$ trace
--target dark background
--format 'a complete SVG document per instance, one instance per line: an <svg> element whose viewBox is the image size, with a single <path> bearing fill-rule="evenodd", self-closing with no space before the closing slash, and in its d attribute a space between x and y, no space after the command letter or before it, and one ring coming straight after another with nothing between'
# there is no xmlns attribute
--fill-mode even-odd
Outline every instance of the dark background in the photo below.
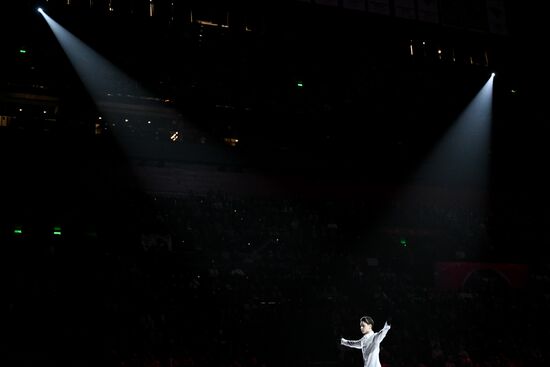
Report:
<svg viewBox="0 0 550 367"><path fill-rule="evenodd" d="M26 365L310 365L362 365L360 352L339 347L339 337L359 338L358 319L365 314L375 317L375 331L392 315L394 326L383 343L380 360L387 365L415 366L428 365L541 366L547 361L548 245L547 141L544 44L540 44L544 13L534 7L503 1L506 17L504 33L491 29L486 2L439 1L436 22L400 18L395 12L400 2L389 1L389 15L306 2L188 1L155 1L155 15L150 17L148 1L111 1L80 1L20 1L3 4L0 16L1 45L0 98L1 209L3 353L6 361ZM438 181L411 184L411 176L489 77L495 71L488 187L462 187ZM104 96L100 104L91 98L44 19L35 10L37 5L73 34L137 82L112 86L118 95ZM442 289L436 263L480 264L458 289ZM501 264L520 266L526 273L502 273ZM132 125L109 125L131 115ZM403 201L402 194L414 188L413 201ZM183 137L174 143L168 138L177 130ZM155 96L154 102L143 103L144 95ZM227 138L238 139L236 146L227 145ZM52 234L55 226L62 228L62 236ZM153 128L145 122L158 117Z"/></svg>

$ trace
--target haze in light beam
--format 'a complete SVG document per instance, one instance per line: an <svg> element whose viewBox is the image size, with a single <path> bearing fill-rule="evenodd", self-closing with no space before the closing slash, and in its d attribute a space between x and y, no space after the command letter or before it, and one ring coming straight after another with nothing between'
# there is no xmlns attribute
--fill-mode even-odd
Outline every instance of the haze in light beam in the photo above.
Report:
<svg viewBox="0 0 550 367"><path fill-rule="evenodd" d="M491 77L459 116L417 171L397 192L375 222L371 224L372 231L368 233L370 246L376 246L380 243L386 243L388 234L379 239L380 230L394 230L393 249L399 247L398 236L410 237L413 246L427 246L421 252L418 248L418 256L436 256L452 257L461 252L470 257L475 258L481 255L486 244L483 224L488 203L486 193L489 174L489 154L492 111L492 97L493 77ZM447 228L447 232L439 236L437 245L421 235L408 234L408 229L414 232L419 228L429 230L433 224L437 228ZM457 229L457 222L466 233L452 233L452 229ZM459 236L451 241L445 241L446 236ZM461 247L462 241L466 238L467 247ZM414 243L417 238L419 243Z"/></svg>
<svg viewBox="0 0 550 367"><path fill-rule="evenodd" d="M138 87L136 82L76 37L45 13L41 12L67 56L92 97L97 102L104 98L108 94L115 94L120 93L136 95L147 95L148 93L142 88Z"/></svg>
<svg viewBox="0 0 550 367"><path fill-rule="evenodd" d="M449 186L460 187L469 186L484 190L488 182L489 168L490 137L492 113L493 76L492 75L482 88L435 147L431 154L421 166L413 182L427 182Z"/></svg>

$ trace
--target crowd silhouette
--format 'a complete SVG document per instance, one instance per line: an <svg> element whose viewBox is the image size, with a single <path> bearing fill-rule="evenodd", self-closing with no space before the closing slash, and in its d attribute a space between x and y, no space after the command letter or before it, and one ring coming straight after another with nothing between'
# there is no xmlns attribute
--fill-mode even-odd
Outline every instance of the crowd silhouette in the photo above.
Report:
<svg viewBox="0 0 550 367"><path fill-rule="evenodd" d="M5 344L9 359L25 365L196 366L231 366L324 365L359 366L361 356L339 346L340 336L359 336L358 315L373 314L377 331L386 317L393 316L392 331L382 347L380 358L384 366L543 366L549 357L543 343L548 337L549 266L545 261L528 263L529 277L521 287L512 287L480 272L478 279L457 289L438 288L434 265L439 261L480 261L475 258L455 257L464 240L481 235L484 219L465 209L418 207L416 221L405 221L421 234L429 227L444 235L416 236L407 231L409 242L404 245L394 231L367 225L362 221L369 218L369 205L358 200L332 200L235 196L224 192L186 193L179 195L130 194L124 208L91 223L90 230L85 231L84 216L74 220L80 229L68 229L61 238L13 238L3 250L6 282L4 308ZM464 233L459 242L437 243ZM426 251L430 246L447 247L444 251Z"/></svg>

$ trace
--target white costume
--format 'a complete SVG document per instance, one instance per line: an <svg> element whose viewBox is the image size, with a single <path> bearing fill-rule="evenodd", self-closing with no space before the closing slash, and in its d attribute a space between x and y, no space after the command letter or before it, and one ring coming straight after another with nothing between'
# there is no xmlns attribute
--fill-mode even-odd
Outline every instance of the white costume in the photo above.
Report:
<svg viewBox="0 0 550 367"><path fill-rule="evenodd" d="M362 350L362 353L364 361L364 367L382 367L379 358L380 344L385 337L391 326L385 323L383 328L377 332L370 331L364 335L361 339L357 340L349 340L342 338L341 341L341 345Z"/></svg>

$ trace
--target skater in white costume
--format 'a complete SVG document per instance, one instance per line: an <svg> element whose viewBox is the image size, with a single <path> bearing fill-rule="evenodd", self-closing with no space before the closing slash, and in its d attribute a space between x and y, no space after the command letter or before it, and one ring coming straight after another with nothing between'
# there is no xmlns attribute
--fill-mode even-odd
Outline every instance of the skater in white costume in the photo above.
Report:
<svg viewBox="0 0 550 367"><path fill-rule="evenodd" d="M360 329L363 336L360 340L348 340L341 337L341 345L362 350L362 352L364 363L364 367L382 367L379 358L380 344L385 337L390 328L390 320L386 321L382 329L377 332L373 332L372 328L374 323L373 319L368 316L363 316L360 320Z"/></svg>

